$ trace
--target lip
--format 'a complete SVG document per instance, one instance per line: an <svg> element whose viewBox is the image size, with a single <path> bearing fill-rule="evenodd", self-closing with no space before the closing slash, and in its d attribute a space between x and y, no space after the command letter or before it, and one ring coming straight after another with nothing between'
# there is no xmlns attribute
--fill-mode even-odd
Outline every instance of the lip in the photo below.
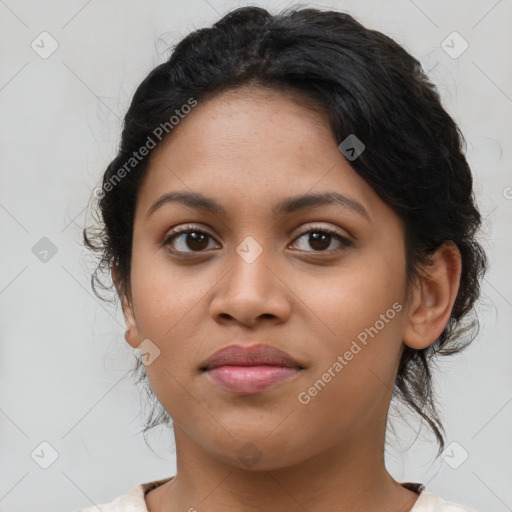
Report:
<svg viewBox="0 0 512 512"><path fill-rule="evenodd" d="M231 366L250 366L265 365L278 366L292 368L303 368L299 363L288 354L272 346L264 344L243 345L241 344L232 344L217 351L201 365L201 370L210 370L222 366L230 365Z"/></svg>
<svg viewBox="0 0 512 512"><path fill-rule="evenodd" d="M288 354L272 346L263 344L247 345L234 344L223 348L216 352L202 364L200 369L205 373L218 385L234 393L241 394L249 394L261 392L271 388L289 379L305 368Z"/></svg>

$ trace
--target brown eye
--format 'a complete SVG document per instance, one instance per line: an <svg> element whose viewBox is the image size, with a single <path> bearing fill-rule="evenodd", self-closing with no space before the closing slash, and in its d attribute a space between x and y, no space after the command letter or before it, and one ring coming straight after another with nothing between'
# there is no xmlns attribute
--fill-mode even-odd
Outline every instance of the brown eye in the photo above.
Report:
<svg viewBox="0 0 512 512"><path fill-rule="evenodd" d="M187 253L202 252L209 247L210 239L214 239L209 234L201 230L196 226L187 226L169 234L164 241L164 246L171 246L171 252L180 253Z"/></svg>
<svg viewBox="0 0 512 512"><path fill-rule="evenodd" d="M306 231L303 229L302 234L295 240L306 240L299 249L308 252L335 252L339 250L342 250L352 245L351 241L341 235L337 231L322 226L317 228L313 227ZM337 241L338 243L338 248L329 248L331 244ZM308 251L308 246L314 249L314 251Z"/></svg>
<svg viewBox="0 0 512 512"><path fill-rule="evenodd" d="M308 244L316 250L322 251L328 249L331 243L332 235L327 233L319 232L313 232L309 234Z"/></svg>

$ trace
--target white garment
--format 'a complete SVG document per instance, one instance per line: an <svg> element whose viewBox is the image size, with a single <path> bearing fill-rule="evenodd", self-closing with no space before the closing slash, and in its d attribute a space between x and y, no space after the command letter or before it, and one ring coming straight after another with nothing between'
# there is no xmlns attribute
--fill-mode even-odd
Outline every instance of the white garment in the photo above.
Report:
<svg viewBox="0 0 512 512"><path fill-rule="evenodd" d="M74 512L148 512L146 505L144 496L151 490L163 484L168 481L173 477L162 479L140 484L134 487L126 494L118 497L111 502L73 511ZM419 493L419 497L410 512L475 512L474 510L453 502L443 500L441 497L427 490L423 484L406 482L400 484L410 490Z"/></svg>

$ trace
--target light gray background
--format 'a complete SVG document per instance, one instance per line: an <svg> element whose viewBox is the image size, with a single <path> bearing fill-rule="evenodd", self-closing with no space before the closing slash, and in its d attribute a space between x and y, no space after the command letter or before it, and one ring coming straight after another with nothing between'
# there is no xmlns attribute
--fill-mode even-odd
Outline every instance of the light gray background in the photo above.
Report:
<svg viewBox="0 0 512 512"><path fill-rule="evenodd" d="M147 448L142 437L143 413L137 389L126 374L132 366L133 352L124 340L124 322L119 308L109 307L92 296L88 274L94 262L81 245L81 230L88 216L86 205L119 140L121 121L137 85L154 66L166 59L166 48L194 29L211 24L231 8L251 3L215 0L161 1L82 0L52 1L0 0L0 217L2 252L0 275L0 511L65 511L110 501L139 483L174 475L175 463L170 435L163 430L148 437L158 457ZM489 253L491 267L483 286L480 335L465 353L444 362L435 378L447 433L447 443L456 442L448 456L460 460L464 449L470 456L455 470L443 458L432 463L437 447L424 426L417 440L414 431L396 421L400 445L390 435L387 451L388 469L397 480L422 482L445 499L463 503L481 512L512 510L512 344L511 223L512 219L511 128L512 95L511 56L511 0L450 1L324 1L302 5L330 7L349 12L366 25L388 34L421 60L441 92L446 109L455 117L467 140L467 155L474 172L478 202L486 220L482 242ZM440 47L443 40L455 30L470 44L467 50L455 60ZM50 57L43 59L30 46L43 30L49 32L60 46ZM42 469L30 456L44 440L54 447L59 457L48 469ZM42 237L49 237L58 252L44 264L31 250ZM291 2L258 2L253 3L275 11ZM418 431L420 425L411 417L412 427Z"/></svg>

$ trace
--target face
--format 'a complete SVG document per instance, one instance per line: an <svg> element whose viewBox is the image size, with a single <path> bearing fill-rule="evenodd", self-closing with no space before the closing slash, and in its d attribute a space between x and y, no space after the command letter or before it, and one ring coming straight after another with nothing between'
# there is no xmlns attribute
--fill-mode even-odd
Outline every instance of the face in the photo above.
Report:
<svg viewBox="0 0 512 512"><path fill-rule="evenodd" d="M228 91L196 106L152 156L147 176L138 196L134 225L131 276L131 302L124 314L130 330L126 340L135 348L144 341L150 354L146 369L153 391L173 420L178 444L187 443L225 462L244 468L243 452L257 453L259 469L281 468L323 453L376 446L383 430L401 352L405 318L405 247L402 221L352 168L338 147L325 114L312 111L282 92L265 90ZM288 354L301 368L271 374L283 377L272 381L264 371L252 388L226 388L201 367L217 350L232 345L267 344ZM189 200L157 201L171 192L201 196L220 206L212 212ZM338 194L333 201L289 201L305 195ZM239 378L254 378L241 371ZM226 380L238 378L225 372Z"/></svg>

